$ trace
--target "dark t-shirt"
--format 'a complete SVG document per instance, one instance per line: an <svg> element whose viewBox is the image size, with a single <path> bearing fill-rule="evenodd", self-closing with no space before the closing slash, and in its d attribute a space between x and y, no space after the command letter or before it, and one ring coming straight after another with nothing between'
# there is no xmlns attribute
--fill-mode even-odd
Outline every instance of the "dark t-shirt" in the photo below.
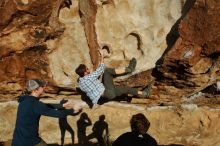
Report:
<svg viewBox="0 0 220 146"><path fill-rule="evenodd" d="M137 134L133 132L129 132L125 133L120 136L114 141L112 146L158 146L158 145L155 139L148 134L140 135Z"/></svg>
<svg viewBox="0 0 220 146"><path fill-rule="evenodd" d="M38 100L36 97L32 96L26 96L28 95L19 97L19 104L17 112L17 116L15 128L13 136L12 145L13 146L33 146L39 143L41 140L38 133L39 127L39 122L41 115L53 117L62 118L73 113L73 109L67 110L57 110L52 108L58 108L61 106L54 104L48 105Z"/></svg>

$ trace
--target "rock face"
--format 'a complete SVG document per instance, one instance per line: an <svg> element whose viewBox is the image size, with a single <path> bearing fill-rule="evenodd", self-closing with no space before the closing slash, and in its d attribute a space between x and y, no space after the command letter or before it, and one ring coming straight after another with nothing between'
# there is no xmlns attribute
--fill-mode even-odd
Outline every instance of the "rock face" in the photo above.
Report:
<svg viewBox="0 0 220 146"><path fill-rule="evenodd" d="M23 91L26 79L39 78L49 82L45 96L51 96L62 95L77 98L74 94L77 83L77 76L74 71L79 64L83 63L94 69L98 66L100 59L98 50L103 49L106 55L103 61L110 67L125 67L133 56L138 60L137 68L134 74L128 78L117 79L116 84L124 84L134 87L142 88L152 80L152 94L149 99L132 99L131 104L122 104L113 102L105 104L96 109L85 108L85 111L94 123L100 115L104 114L109 125L112 141L122 133L129 130L129 120L132 115L139 112L144 113L152 123L149 133L162 145L172 144L201 146L206 145L216 146L220 145L219 136L220 125L219 118L220 63L220 17L220 0L77 0L73 1L69 0L0 0L0 111L1 115L0 120L0 141L6 141L11 139L15 123L17 103L13 100ZM60 136L57 120L43 117L40 132L43 138L49 143L58 143ZM198 92L217 82L215 95L204 95L212 98L196 98L204 93ZM76 121L80 116L74 118L69 117L69 121L76 131ZM88 127L88 133L91 133L91 127Z"/></svg>
<svg viewBox="0 0 220 146"><path fill-rule="evenodd" d="M70 0L38 1L37 0L25 1L16 0L12 1L1 0L0 7L1 18L0 21L0 65L1 70L0 75L0 92L2 99L6 100L16 96L23 90L25 81L30 78L41 78L48 81L51 85L47 92L55 94L59 94L60 90L66 87L70 88L72 93L77 85L77 76L73 70L81 63L85 63L90 67L97 68L100 57L97 49L102 49L106 51L105 63L111 67L124 67L132 57L136 57L138 61L136 73L148 70L156 66L153 71L153 75L156 79L155 90L159 96L176 97L189 96L195 92L199 91L216 82L216 79L219 75L219 21L219 2L214 0L206 1L186 1L181 0L159 1L150 0L146 1L121 0L91 1L82 0L71 2ZM140 75L140 80L133 82L133 86L144 86L151 78Z"/></svg>
<svg viewBox="0 0 220 146"><path fill-rule="evenodd" d="M57 0L53 1L35 0L26 1L14 0L13 1L1 0L0 3L0 11L1 15L0 22L0 36L1 40L0 45L0 58L1 70L0 74L1 88L1 94L3 94L3 98L5 98L4 95L10 94L17 93L23 89L24 83L27 78L44 78L47 80L52 80L52 76L49 68L49 64L48 53L53 50L49 50L46 44L47 40L53 39L59 37L63 32L65 28L63 24L58 20L58 16L60 8L65 6L69 6L69 1Z"/></svg>
<svg viewBox="0 0 220 146"><path fill-rule="evenodd" d="M166 43L165 38L170 29L177 19L181 16L181 12L184 2L183 0L171 0L167 1L143 0L139 1L127 0L107 0L103 1L87 0L80 0L71 2L70 0L12 0L14 1L0 0L0 7L0 40L1 38L0 47L0 66L1 70L0 74L1 88L2 99L6 99L15 96L23 90L25 81L30 78L41 78L48 81L51 86L47 93L59 93L62 87L70 87L73 89L76 85L77 76L74 71L78 64L84 63L91 67L96 68L99 62L99 58L98 49L104 49L107 54L105 62L108 66L115 67L122 67L128 64L128 62L134 55L138 60L137 73L154 67L155 63L160 57L166 48Z"/></svg>
<svg viewBox="0 0 220 146"><path fill-rule="evenodd" d="M168 50L164 53L163 57L159 60L155 69L154 75L158 82L157 86L158 90L166 94L171 97L178 97L189 96L193 93L197 92L216 82L220 74L220 64L219 66L220 59L219 55L220 49L220 29L219 25L220 19L219 17L220 13L220 2L213 0L201 1L203 0L197 0L195 4L189 12L185 17L181 19L178 30L179 36L176 41L174 45Z"/></svg>

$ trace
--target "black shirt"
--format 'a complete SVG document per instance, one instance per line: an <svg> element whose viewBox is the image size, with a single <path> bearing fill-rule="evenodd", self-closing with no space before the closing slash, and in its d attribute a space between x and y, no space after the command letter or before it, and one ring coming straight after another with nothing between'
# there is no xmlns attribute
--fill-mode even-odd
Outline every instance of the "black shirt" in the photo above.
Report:
<svg viewBox="0 0 220 146"><path fill-rule="evenodd" d="M42 115L47 116L60 118L64 117L73 113L73 109L69 110L58 110L51 108L54 107L58 107L56 106L49 106L46 104L40 101L35 97L33 96L28 96L27 95L19 97L19 104L17 112L17 116L15 128L13 136L12 145L13 146L33 146L39 143L41 140L38 133L40 116Z"/></svg>
<svg viewBox="0 0 220 146"><path fill-rule="evenodd" d="M137 133L132 132L129 132L125 133L120 136L114 141L112 146L158 146L158 145L155 139L148 134L147 133L142 135L137 134Z"/></svg>

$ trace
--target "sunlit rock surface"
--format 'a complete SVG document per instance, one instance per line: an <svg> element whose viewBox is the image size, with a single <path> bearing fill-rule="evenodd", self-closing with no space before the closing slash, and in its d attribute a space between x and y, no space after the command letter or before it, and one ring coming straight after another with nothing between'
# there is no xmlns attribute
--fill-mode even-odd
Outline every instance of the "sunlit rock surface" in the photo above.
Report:
<svg viewBox="0 0 220 146"><path fill-rule="evenodd" d="M164 1L142 0L135 1L133 0L114 0L113 2L105 3L100 3L98 9L96 16L96 28L97 36L100 47L104 49L108 48L110 57L105 60L108 65L115 66L123 66L127 64L124 62L134 57L138 58L137 70L146 70L154 67L156 61L160 58L166 47L166 34L170 31L171 27L181 15L181 10L183 6L183 1L177 0Z"/></svg>
<svg viewBox="0 0 220 146"><path fill-rule="evenodd" d="M179 145L212 146L220 145L219 137L220 129L219 121L220 67L219 63L220 41L220 18L220 1L216 0L77 0L73 1L69 0L0 0L0 109L0 141L10 141L15 124L17 104L15 98L23 91L26 80L32 78L40 78L48 81L48 86L44 97L52 97L55 103L58 95L73 99L76 92L77 82L77 77L74 70L82 62L95 69L99 63L100 57L97 49L103 49L106 55L104 61L109 67L126 66L132 57L136 57L138 61L137 68L134 74L128 78L121 78L116 80L116 84L127 85L143 89L148 83L152 83L152 94L149 99L142 99L134 98L128 103L122 104L117 102L106 103L95 109L85 109L94 124L100 115L104 114L109 125L111 141L122 133L129 130L129 120L132 115L140 112L145 114L151 122L150 134L155 137L159 144L164 145L175 144ZM40 133L47 143L58 143L60 139L60 133L57 119L42 117ZM80 116L67 118L76 133L76 121ZM92 127L88 127L87 135L91 133ZM67 135L67 143L70 143L70 135Z"/></svg>
<svg viewBox="0 0 220 146"><path fill-rule="evenodd" d="M150 120L151 126L148 132L155 138L160 145L169 145L174 144L183 146L218 146L220 143L220 124L219 120L220 116L220 107L197 106L196 104L183 104L178 106L157 106L147 107L143 105L128 104L124 103L110 102L94 109L85 108L83 112L87 113L93 124L98 120L100 115L105 115L105 120L108 124L110 133L110 140L113 141L120 135L125 132L130 131L129 121L132 115L139 113L143 113ZM0 112L4 114L0 118L0 141L7 141L11 139L13 132L15 124L16 111L17 107L17 102L11 101L12 102L0 103ZM60 143L60 131L59 126L58 119L45 117L42 116L40 123L40 134L43 139L49 144L54 143L52 144ZM75 132L75 141L77 144L77 128L76 123L80 116L68 116L68 121L71 126ZM71 143L71 137L67 131L65 140L66 144ZM92 125L87 127L86 134L89 135L92 131ZM51 101L47 100L43 102L60 102L58 101ZM95 142L95 139L90 140Z"/></svg>
<svg viewBox="0 0 220 146"><path fill-rule="evenodd" d="M5 88L1 92L5 99L11 98L10 94L21 92L23 89L25 81L30 78L41 78L50 82L51 88L48 92L56 93L60 92L58 87L68 87L75 88L77 85L77 77L74 71L78 64L83 63L88 64L88 66L96 68L99 62L99 58L98 49L104 49L106 52L105 62L108 66L115 67L122 67L128 64L129 60L133 57L138 58L138 63L136 72L147 70L154 67L156 62L161 56L166 48L166 36L172 26L181 15L181 11L184 4L184 0L168 0L164 1L146 0L135 1L131 0L109 0L105 1L85 0L72 1L68 0L56 0L52 1L46 0L32 0L26 1L14 0L14 1L0 0L0 11L1 15L0 24L0 65L1 70L0 75L1 86ZM18 88L10 88L13 83ZM9 97L4 93L10 90Z"/></svg>

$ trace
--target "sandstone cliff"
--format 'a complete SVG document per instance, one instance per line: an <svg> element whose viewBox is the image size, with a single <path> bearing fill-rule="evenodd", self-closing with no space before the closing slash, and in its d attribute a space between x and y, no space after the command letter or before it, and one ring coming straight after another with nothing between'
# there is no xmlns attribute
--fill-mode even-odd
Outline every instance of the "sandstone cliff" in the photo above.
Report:
<svg viewBox="0 0 220 146"><path fill-rule="evenodd" d="M136 57L138 61L137 67L134 73L123 78L116 79L116 84L127 85L141 89L151 82L153 86L152 94L149 99L132 99L131 104L137 104L133 109L133 105L110 103L102 105L99 109L85 109L89 116L94 116L94 122L100 114L105 114L112 133L111 139L115 139L118 135L129 130L128 120L135 112L143 112L153 124L150 133L155 136L160 144L201 145L219 145L219 107L220 103L219 94L220 67L219 63L220 41L220 0L77 0L73 1L67 0L0 0L0 113L6 113L0 117L0 141L10 140L13 131L17 104L14 100L22 92L26 80L32 78L39 78L49 82L48 87L44 96L56 99L60 97L76 98L77 77L74 70L82 62L95 69L99 62L100 57L97 49L103 49L106 54L104 61L109 67L121 67L126 66L132 57ZM43 122L48 124L42 126L41 134L50 143L57 143L59 138L59 132L54 120L45 118ZM126 119L122 121L121 127L114 123L115 116L113 112ZM73 126L76 119L71 119ZM47 133L48 127L53 130ZM52 137L48 136L52 133Z"/></svg>
<svg viewBox="0 0 220 146"><path fill-rule="evenodd" d="M106 52L105 63L111 67L124 67L133 56L139 60L135 74L154 68L152 76L146 78L145 72L139 76L141 81L133 82L133 86L143 87L151 80L153 75L156 79L155 88L159 95L163 95L164 91L169 97L174 95L178 97L189 96L194 93L203 89L214 83L219 76L219 17L219 2L217 1L185 1L180 0L160 1L128 1L111 0L101 1L90 1L82 0L71 2L70 0L40 1L25 1L15 0L11 1L1 0L1 4L0 35L1 39L0 46L0 64L1 69L0 80L0 84L2 99L12 98L20 94L24 87L25 81L30 78L41 78L49 82L50 87L47 92L57 94L67 86L71 93L75 90L77 77L73 70L81 63L85 63L94 68L96 68L99 62L99 57L97 49L104 49Z"/></svg>
<svg viewBox="0 0 220 146"><path fill-rule="evenodd" d="M1 39L0 46L1 51L0 55L1 59L1 73L0 77L1 85L1 93L2 97L11 99L13 93L15 97L24 87L24 82L30 78L41 78L48 81L51 85L47 92L58 94L62 87L70 87L73 91L77 85L76 83L77 77L73 70L81 63L85 63L92 67L96 68L99 61L98 48L106 50L107 55L104 62L111 67L124 67L132 57L137 57L138 63L136 73L153 68L156 62L161 56L167 47L165 38L172 26L181 16L181 10L184 4L182 0L161 1L145 0L141 1L125 0L126 1L114 0L99 1L91 0L80 0L71 2L70 0L53 0L55 1L43 0L38 1L34 0L15 0L11 1L1 0L1 4L0 11L1 15L0 24L0 35Z"/></svg>

